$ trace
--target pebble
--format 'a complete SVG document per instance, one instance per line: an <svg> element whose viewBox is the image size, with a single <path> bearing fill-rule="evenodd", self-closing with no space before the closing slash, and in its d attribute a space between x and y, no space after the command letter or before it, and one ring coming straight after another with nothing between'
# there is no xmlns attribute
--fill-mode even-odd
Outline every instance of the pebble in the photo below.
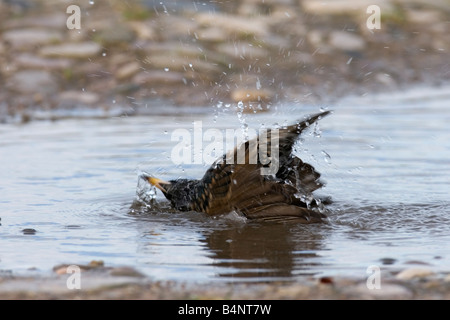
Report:
<svg viewBox="0 0 450 320"><path fill-rule="evenodd" d="M106 46L111 45L118 45L124 43L129 43L134 40L135 35L134 32L123 25L117 26L112 25L107 27L100 31L96 32L94 39Z"/></svg>
<svg viewBox="0 0 450 320"><path fill-rule="evenodd" d="M383 265L391 265L396 263L397 261L397 259L388 257L384 257L386 258L381 258L380 261Z"/></svg>
<svg viewBox="0 0 450 320"><path fill-rule="evenodd" d="M58 99L61 103L63 105L73 105L77 106L82 105L93 105L98 102L100 98L98 94L93 92L86 92L88 91L83 92L74 90L69 90L71 91L65 91L60 93Z"/></svg>
<svg viewBox="0 0 450 320"><path fill-rule="evenodd" d="M419 24L429 24L431 20L432 21L442 21L442 18L441 13L435 10L409 10L408 13L408 19L410 23Z"/></svg>
<svg viewBox="0 0 450 320"><path fill-rule="evenodd" d="M53 70L62 70L71 67L71 60L67 59L52 59L39 57L29 53L22 53L15 57L14 61L16 65L20 68L40 69Z"/></svg>
<svg viewBox="0 0 450 320"><path fill-rule="evenodd" d="M139 72L142 68L140 63L138 62L131 62L122 66L114 73L117 80L123 80L129 78Z"/></svg>
<svg viewBox="0 0 450 320"><path fill-rule="evenodd" d="M19 71L12 75L8 83L7 88L13 91L26 94L52 94L56 93L59 87L53 76L47 71L41 70L25 70L23 71Z"/></svg>
<svg viewBox="0 0 450 320"><path fill-rule="evenodd" d="M178 84L182 83L184 78L182 73L178 72L167 72L159 70L153 71L147 71L138 73L133 79L133 82L137 83L141 85L164 84Z"/></svg>
<svg viewBox="0 0 450 320"><path fill-rule="evenodd" d="M155 40L157 39L157 35L155 31L148 23L137 21L130 21L128 24L130 28L134 31L139 39L146 40Z"/></svg>
<svg viewBox="0 0 450 320"><path fill-rule="evenodd" d="M165 53L160 55L147 56L144 62L150 66L155 69L163 70L167 72L172 71L184 72L188 71L193 70L199 71L206 74L211 73L219 73L221 69L218 64L212 63L197 59L194 59L187 57L176 56Z"/></svg>
<svg viewBox="0 0 450 320"><path fill-rule="evenodd" d="M269 54L268 51L260 47L255 46L245 42L232 43L223 43L217 46L216 49L218 53L221 53L233 58L242 60L247 59L249 60L254 59L260 59L267 58Z"/></svg>
<svg viewBox="0 0 450 320"><path fill-rule="evenodd" d="M353 33L348 32L344 31L332 31L329 36L329 44L335 48L346 51L359 51L364 49L366 45L365 40L361 37Z"/></svg>
<svg viewBox="0 0 450 320"><path fill-rule="evenodd" d="M45 44L59 42L63 40L61 33L52 30L44 29L16 29L12 30L9 30L3 33L3 40L7 42L15 49L24 49L31 48L37 45L43 45Z"/></svg>
<svg viewBox="0 0 450 320"><path fill-rule="evenodd" d="M67 274L68 268L74 266L78 267L80 271L86 271L94 269L98 269L97 268L102 270L104 267L104 262L101 260L91 260L88 265L76 264L65 264L57 265L53 267L53 270L56 274L61 275Z"/></svg>
<svg viewBox="0 0 450 320"><path fill-rule="evenodd" d="M22 233L25 235L32 235L36 234L37 231L35 229L31 228L26 228L22 230Z"/></svg>
<svg viewBox="0 0 450 320"><path fill-rule="evenodd" d="M407 288L399 284L389 283L381 283L380 289L369 289L365 283L354 286L352 286L345 290L352 295L353 295L360 299L374 298L385 299L408 299L412 297L413 293Z"/></svg>
<svg viewBox="0 0 450 320"><path fill-rule="evenodd" d="M391 10L392 5L389 0L377 0L374 4L374 0L360 0L356 1L342 0L333 0L329 1L317 0L303 0L301 3L303 10L311 14L324 15L344 15L342 14L351 15L362 15L366 13L366 9L371 5L375 4L381 7L383 12L387 12Z"/></svg>
<svg viewBox="0 0 450 320"><path fill-rule="evenodd" d="M227 34L223 28L216 27L213 27L209 28L202 29L198 32L198 36L199 40L203 41L212 42L222 42L227 39L228 35Z"/></svg>
<svg viewBox="0 0 450 320"><path fill-rule="evenodd" d="M32 30L37 28L46 29L44 28L53 29L61 29L61 27L66 27L67 16L63 10L63 12L52 10L53 12L49 14L43 13L39 15L34 15L26 16L22 18L18 19L15 18L10 20L2 21L4 29L13 29L34 28Z"/></svg>
<svg viewBox="0 0 450 320"><path fill-rule="evenodd" d="M94 42L84 42L80 43L65 43L60 45L56 45L46 46L41 49L39 53L45 57L53 57L74 58L78 58L80 59L85 58L89 58L98 55L102 49L100 45Z"/></svg>
<svg viewBox="0 0 450 320"><path fill-rule="evenodd" d="M425 278L434 275L435 273L429 269L423 268L410 268L402 271L396 275L396 278L400 280L410 280L416 278Z"/></svg>
<svg viewBox="0 0 450 320"><path fill-rule="evenodd" d="M263 89L259 90L255 89L236 89L231 92L231 97L234 102L253 102L270 101L273 97L273 92L267 89Z"/></svg>
<svg viewBox="0 0 450 320"><path fill-rule="evenodd" d="M144 275L135 269L131 267L117 267L112 269L111 268L110 275L113 276L132 277L136 277L141 278L145 277Z"/></svg>
<svg viewBox="0 0 450 320"><path fill-rule="evenodd" d="M251 36L251 35L259 37L265 36L269 34L269 30L265 20L257 17L236 16L223 13L219 13L200 13L194 18L198 23L203 26L213 26L224 30L230 35Z"/></svg>

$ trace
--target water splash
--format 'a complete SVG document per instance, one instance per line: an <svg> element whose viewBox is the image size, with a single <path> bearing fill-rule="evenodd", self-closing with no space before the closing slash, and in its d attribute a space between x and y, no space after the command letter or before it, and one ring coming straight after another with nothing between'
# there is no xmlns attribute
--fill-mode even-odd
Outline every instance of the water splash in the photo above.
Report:
<svg viewBox="0 0 450 320"><path fill-rule="evenodd" d="M237 105L237 115L239 122L241 126L241 129L244 140L245 141L249 139L248 132L248 125L245 118L244 113L245 106L243 102L241 101L239 101Z"/></svg>
<svg viewBox="0 0 450 320"><path fill-rule="evenodd" d="M150 184L144 177L148 176L152 176L152 175L144 171L140 171L139 173L138 171L138 179L136 191L136 201L141 202L144 204L151 205L152 203L156 198L157 193L156 188L156 187Z"/></svg>

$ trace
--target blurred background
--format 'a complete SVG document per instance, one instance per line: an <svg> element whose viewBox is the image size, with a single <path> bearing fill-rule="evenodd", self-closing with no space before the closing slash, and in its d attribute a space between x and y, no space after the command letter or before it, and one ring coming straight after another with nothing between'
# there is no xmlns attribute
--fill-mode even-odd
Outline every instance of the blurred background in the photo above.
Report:
<svg viewBox="0 0 450 320"><path fill-rule="evenodd" d="M44 110L93 110L107 114L132 114L149 111L155 112L167 106L214 106L221 102L231 104L242 101L250 108L262 110L274 104L288 103L326 103L348 94L363 95L369 93L395 91L416 84L439 85L449 80L450 0L398 0L249 0L239 1L175 0L113 0L105 1L1 0L0 8L0 119L26 121L34 118ZM368 29L368 21L374 23L372 14L366 10L371 4L380 7L380 29ZM70 5L80 6L79 18L66 11ZM77 21L80 28L69 29L68 25Z"/></svg>

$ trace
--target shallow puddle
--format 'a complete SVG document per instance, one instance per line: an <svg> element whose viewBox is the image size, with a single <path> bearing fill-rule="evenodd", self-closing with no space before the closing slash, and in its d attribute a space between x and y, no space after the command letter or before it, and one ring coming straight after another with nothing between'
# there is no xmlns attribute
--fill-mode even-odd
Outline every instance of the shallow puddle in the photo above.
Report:
<svg viewBox="0 0 450 320"><path fill-rule="evenodd" d="M332 115L322 120L317 128L309 130L297 146L297 153L305 161L315 166L327 184L318 194L333 197L327 224L306 225L276 223L248 222L234 213L214 219L199 213L174 213L159 191L154 204L148 207L135 203L139 172L147 171L163 179L182 177L201 177L210 163L173 164L171 152L178 142L171 139L174 130L183 128L194 134L194 123L201 123L203 132L210 128L224 130L289 124L307 114L319 111L318 107L293 105L274 106L269 113L237 114L233 108L224 106L187 112L103 119L72 119L0 125L0 218L0 269L21 273L49 273L54 265L62 263L85 264L92 260L103 260L107 266L133 266L155 280L211 281L215 280L260 282L298 279L302 277L338 275L365 277L369 266L378 266L382 269L400 269L412 263L428 264L432 269L449 271L450 267L450 169L450 120L448 87L434 90L420 89L402 94L346 99L326 108L335 110ZM208 145L209 141L202 141L202 148Z"/></svg>

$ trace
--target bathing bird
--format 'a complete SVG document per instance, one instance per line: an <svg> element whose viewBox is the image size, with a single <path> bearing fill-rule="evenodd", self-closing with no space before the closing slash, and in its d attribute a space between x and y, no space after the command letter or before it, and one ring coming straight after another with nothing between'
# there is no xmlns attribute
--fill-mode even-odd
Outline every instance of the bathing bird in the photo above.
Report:
<svg viewBox="0 0 450 320"><path fill-rule="evenodd" d="M261 133L256 137L243 143L216 160L207 170L201 179L178 179L167 181L162 180L145 173L140 177L160 190L176 210L203 212L210 216L214 216L228 213L235 211L249 219L257 219L277 221L294 220L303 223L313 223L325 221L326 215L319 208L320 201L311 194L323 186L320 175L313 166L303 161L293 153L293 148L301 133L317 121L330 113L330 110L308 116L292 125L276 129L267 129L263 138Z"/></svg>

